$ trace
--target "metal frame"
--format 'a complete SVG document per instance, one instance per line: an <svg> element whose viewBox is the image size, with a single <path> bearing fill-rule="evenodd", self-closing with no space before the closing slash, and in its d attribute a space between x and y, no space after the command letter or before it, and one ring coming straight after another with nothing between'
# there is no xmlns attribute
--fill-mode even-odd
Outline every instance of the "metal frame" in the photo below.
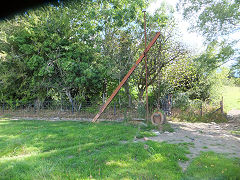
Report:
<svg viewBox="0 0 240 180"><path fill-rule="evenodd" d="M106 102L100 109L99 111L93 119L92 122L96 122L99 117L105 109L115 96L123 85L127 80L132 73L135 69L137 66L142 60L146 55L147 53L156 41L160 35L160 32L157 32L153 39L149 44L142 54L136 62L129 71L123 79L118 86L113 92Z"/></svg>

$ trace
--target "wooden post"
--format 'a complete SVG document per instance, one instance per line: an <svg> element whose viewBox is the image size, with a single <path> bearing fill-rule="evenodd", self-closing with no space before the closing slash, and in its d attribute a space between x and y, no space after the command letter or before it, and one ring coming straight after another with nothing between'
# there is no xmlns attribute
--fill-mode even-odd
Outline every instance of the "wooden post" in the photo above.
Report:
<svg viewBox="0 0 240 180"><path fill-rule="evenodd" d="M145 52L144 50L145 56L145 71L146 75L145 73L146 83L146 118L147 122L149 121L148 116L148 110L149 112L148 107L148 85L147 81L148 77L147 62L147 55L146 48L147 44L146 29L146 10L143 10L144 14L144 26L145 42Z"/></svg>
<svg viewBox="0 0 240 180"><path fill-rule="evenodd" d="M114 102L114 116L116 116L116 102Z"/></svg>
<svg viewBox="0 0 240 180"><path fill-rule="evenodd" d="M203 115L203 104L201 102L200 114L202 117Z"/></svg>
<svg viewBox="0 0 240 180"><path fill-rule="evenodd" d="M4 107L5 103L3 101L2 108L3 113L4 115L5 105Z"/></svg>
<svg viewBox="0 0 240 180"><path fill-rule="evenodd" d="M222 100L220 102L220 108L222 115L223 113L223 97L222 95Z"/></svg>
<svg viewBox="0 0 240 180"><path fill-rule="evenodd" d="M71 105L71 111L73 115L74 112L74 100L72 98Z"/></svg>

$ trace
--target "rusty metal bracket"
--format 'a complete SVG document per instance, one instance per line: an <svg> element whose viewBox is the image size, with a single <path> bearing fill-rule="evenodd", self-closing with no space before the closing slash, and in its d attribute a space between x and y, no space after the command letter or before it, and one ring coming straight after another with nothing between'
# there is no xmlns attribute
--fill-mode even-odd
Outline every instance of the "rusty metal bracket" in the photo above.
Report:
<svg viewBox="0 0 240 180"><path fill-rule="evenodd" d="M123 85L127 80L132 73L145 56L146 54L150 49L156 41L160 35L160 32L157 32L153 39L148 45L147 47L139 58L132 67L123 79L118 86L113 92L106 102L100 109L99 111L93 119L92 122L96 122L99 117L105 109L115 96Z"/></svg>

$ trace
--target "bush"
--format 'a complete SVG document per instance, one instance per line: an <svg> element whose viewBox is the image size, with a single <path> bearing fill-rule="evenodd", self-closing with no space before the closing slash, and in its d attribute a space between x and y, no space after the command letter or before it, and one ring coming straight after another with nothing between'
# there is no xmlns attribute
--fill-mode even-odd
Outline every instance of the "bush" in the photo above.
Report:
<svg viewBox="0 0 240 180"><path fill-rule="evenodd" d="M183 110L181 113L174 117L181 121L185 121L194 123L195 122L202 122L207 123L211 122L220 123L227 122L227 117L225 113L223 114L222 114L219 112L214 113L212 112L207 113L202 116L198 114L197 114L192 111L186 112L188 111L183 112Z"/></svg>
<svg viewBox="0 0 240 180"><path fill-rule="evenodd" d="M138 103L137 108L137 112L139 117L141 118L145 118L146 116L146 110L145 106L143 102L139 102L141 103Z"/></svg>
<svg viewBox="0 0 240 180"><path fill-rule="evenodd" d="M175 95L174 93L173 100L173 107L178 108L180 108L182 110L186 110L190 105L190 99L188 93L176 93Z"/></svg>
<svg viewBox="0 0 240 180"><path fill-rule="evenodd" d="M234 84L239 87L240 87L240 78L234 78Z"/></svg>

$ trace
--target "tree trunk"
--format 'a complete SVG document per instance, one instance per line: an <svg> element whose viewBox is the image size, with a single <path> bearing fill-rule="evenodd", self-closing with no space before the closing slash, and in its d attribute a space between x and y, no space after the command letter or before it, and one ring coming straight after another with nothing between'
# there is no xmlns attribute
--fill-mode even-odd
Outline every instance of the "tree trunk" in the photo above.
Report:
<svg viewBox="0 0 240 180"><path fill-rule="evenodd" d="M70 89L66 89L66 94L68 98L70 103L71 103L72 113L74 110L74 104L73 99L69 90Z"/></svg>
<svg viewBox="0 0 240 180"><path fill-rule="evenodd" d="M36 111L39 111L42 105L42 103L40 99L38 99L40 98L36 99L34 104Z"/></svg>
<svg viewBox="0 0 240 180"><path fill-rule="evenodd" d="M106 79L104 79L103 86L103 91L102 98L102 102L105 103L106 101L107 94L106 91L107 87L107 83Z"/></svg>
<svg viewBox="0 0 240 180"><path fill-rule="evenodd" d="M124 85L125 93L127 94L128 98L128 107L131 107L132 105L132 98L130 92L130 90L128 82L127 81Z"/></svg>
<svg viewBox="0 0 240 180"><path fill-rule="evenodd" d="M137 89L139 90L138 97L139 101L143 101L143 99L144 89Z"/></svg>

